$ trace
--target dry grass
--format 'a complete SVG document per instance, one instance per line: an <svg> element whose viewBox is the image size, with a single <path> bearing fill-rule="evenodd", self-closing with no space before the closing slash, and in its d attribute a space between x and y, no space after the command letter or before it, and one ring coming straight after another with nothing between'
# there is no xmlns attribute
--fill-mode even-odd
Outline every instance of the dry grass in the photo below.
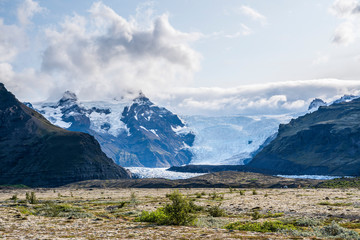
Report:
<svg viewBox="0 0 360 240"><path fill-rule="evenodd" d="M36 189L0 190L0 239L132 239L288 239L292 237L277 233L261 233L225 230L220 228L229 222L242 221L252 221L252 214L255 210L262 214L270 213L284 213L283 218L288 219L310 218L323 220L328 222L334 219L341 223L349 223L354 222L360 214L360 190L354 189L341 190L337 189L256 189L257 194L253 196L252 189L246 189L245 194L241 195L238 189L209 189L180 189L181 193L194 200L196 204L202 206L206 209L215 206L220 206L227 214L223 217L211 219L205 211L199 215L200 222L195 226L158 226L133 221L143 210L153 211L170 201L165 197L174 189L78 189L58 188L56 189ZM43 216L39 214L47 202L61 207L66 212L53 217ZM35 204L24 203L26 192L35 192L39 203ZM223 195L223 198L209 198L214 192L219 195ZM332 202L331 206L317 204L326 201ZM10 199L14 194L18 196L17 203ZM261 218L255 221L268 221L270 218ZM57 207L46 211L58 211ZM293 238L297 239L311 239L309 238Z"/></svg>

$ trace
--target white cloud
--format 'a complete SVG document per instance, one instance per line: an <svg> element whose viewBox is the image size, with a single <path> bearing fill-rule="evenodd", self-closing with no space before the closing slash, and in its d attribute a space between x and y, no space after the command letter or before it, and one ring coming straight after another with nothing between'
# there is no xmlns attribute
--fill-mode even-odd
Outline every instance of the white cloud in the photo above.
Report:
<svg viewBox="0 0 360 240"><path fill-rule="evenodd" d="M183 114L216 115L233 115L240 114L247 115L282 114L306 111L311 101L315 98L322 98L325 102L330 102L346 94L360 95L360 81L356 81L329 79L321 79L319 80L311 80L297 81L279 82L257 85L248 85L235 88L187 88L179 89L170 93L157 94L156 96L151 96L155 101L164 105L176 112Z"/></svg>
<svg viewBox="0 0 360 240"><path fill-rule="evenodd" d="M61 25L60 29L48 29L46 33L49 44L43 55L42 71L57 77L59 92L68 89L72 89L80 93L80 97L91 98L120 95L127 91L136 91L140 89L145 92L155 92L162 88L169 88L179 86L191 81L194 73L200 68L201 55L190 47L190 43L200 38L201 33L185 33L174 29L169 22L167 14L152 17L150 26L145 27L137 21L135 16L128 20L120 16L110 8L99 2L92 5L89 17L79 16L68 17Z"/></svg>
<svg viewBox="0 0 360 240"><path fill-rule="evenodd" d="M333 41L334 43L341 44L346 46L354 42L356 37L356 32L354 26L354 25L350 20L339 25L336 29L334 34Z"/></svg>
<svg viewBox="0 0 360 240"><path fill-rule="evenodd" d="M329 10L333 15L344 21L338 25L334 33L333 42L337 44L346 46L354 42L360 37L360 3L356 0L336 0L332 5Z"/></svg>
<svg viewBox="0 0 360 240"><path fill-rule="evenodd" d="M254 9L248 6L244 6L244 5L240 7L240 9L241 13L251 18L256 21L260 22L262 24L266 24L267 20L266 17Z"/></svg>
<svg viewBox="0 0 360 240"><path fill-rule="evenodd" d="M24 46L24 42L26 41L26 37L24 31L19 27L15 25L8 25L4 24L3 19L0 18L0 63L3 62L9 62L13 61L19 52Z"/></svg>
<svg viewBox="0 0 360 240"><path fill-rule="evenodd" d="M357 0L336 0L332 5L330 8L330 12L335 15L342 18L348 18L352 16L352 15L356 13L356 10L359 6L359 4Z"/></svg>
<svg viewBox="0 0 360 240"><path fill-rule="evenodd" d="M19 7L17 10L17 16L19 21L21 25L26 25L30 23L30 19L34 16L34 14L38 13L44 10L38 3L31 0L25 0Z"/></svg>

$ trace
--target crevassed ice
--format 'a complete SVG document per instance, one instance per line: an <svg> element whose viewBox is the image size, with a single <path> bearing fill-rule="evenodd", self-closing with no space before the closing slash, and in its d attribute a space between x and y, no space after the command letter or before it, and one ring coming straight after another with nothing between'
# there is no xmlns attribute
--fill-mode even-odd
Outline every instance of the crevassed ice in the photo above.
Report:
<svg viewBox="0 0 360 240"><path fill-rule="evenodd" d="M214 165L227 164L232 165L239 164L243 164L243 160L250 157L250 153L258 149L268 137L277 132L279 123L286 121L284 118L270 117L263 117L255 119L251 117L239 116L226 116L216 117L194 116L186 116L188 117L183 117L187 123L189 128L195 132L196 138L192 150L194 157L191 164L210 164Z"/></svg>

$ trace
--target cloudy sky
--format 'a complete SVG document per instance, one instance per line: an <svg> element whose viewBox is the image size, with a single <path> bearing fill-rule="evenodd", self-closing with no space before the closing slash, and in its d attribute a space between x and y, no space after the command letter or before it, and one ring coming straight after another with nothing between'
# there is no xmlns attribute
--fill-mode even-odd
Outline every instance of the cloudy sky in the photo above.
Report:
<svg viewBox="0 0 360 240"><path fill-rule="evenodd" d="M303 111L314 97L321 97L327 102L345 94L360 94L360 2L356 0L305 0L299 1L277 0L272 1L260 0L200 0L148 1L126 0L80 1L61 0L0 0L0 81L22 101L41 101L59 98L65 90L75 91L81 100L101 100L131 96L141 90L154 101L175 111L185 114L274 114Z"/></svg>

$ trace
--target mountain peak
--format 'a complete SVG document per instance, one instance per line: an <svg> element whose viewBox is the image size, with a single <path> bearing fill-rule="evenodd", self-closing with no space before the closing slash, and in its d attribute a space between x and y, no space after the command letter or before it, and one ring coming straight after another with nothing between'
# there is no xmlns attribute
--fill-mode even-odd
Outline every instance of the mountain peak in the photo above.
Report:
<svg viewBox="0 0 360 240"><path fill-rule="evenodd" d="M323 100L319 98L315 98L310 104L308 108L309 111L315 111L321 106L326 106L326 102L323 101Z"/></svg>
<svg viewBox="0 0 360 240"><path fill-rule="evenodd" d="M59 100L58 105L66 105L70 103L74 103L78 101L78 99L75 93L70 91L65 91L62 98Z"/></svg>
<svg viewBox="0 0 360 240"><path fill-rule="evenodd" d="M134 101L133 99L134 103L143 104L148 104L152 105L152 103L149 98L148 99L142 91L140 91L138 96L135 99L134 97Z"/></svg>
<svg viewBox="0 0 360 240"><path fill-rule="evenodd" d="M5 108L10 104L14 105L18 103L18 102L14 95L6 89L3 83L0 83L0 109Z"/></svg>

